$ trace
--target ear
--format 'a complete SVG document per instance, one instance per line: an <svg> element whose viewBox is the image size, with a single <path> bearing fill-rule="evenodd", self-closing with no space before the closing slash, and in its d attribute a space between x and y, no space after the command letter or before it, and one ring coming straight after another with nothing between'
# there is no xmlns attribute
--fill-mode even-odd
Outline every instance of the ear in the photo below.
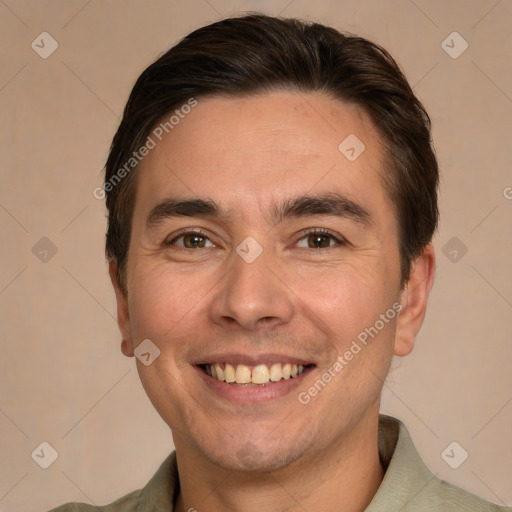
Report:
<svg viewBox="0 0 512 512"><path fill-rule="evenodd" d="M413 262L409 279L404 288L400 293L400 302L402 309L398 317L396 334L394 348L394 355L399 356L404 356L410 353L414 346L415 338L424 320L429 294L433 284L435 268L435 255L433 246L430 242L423 250L420 256Z"/></svg>
<svg viewBox="0 0 512 512"><path fill-rule="evenodd" d="M127 296L125 292L120 285L117 276L117 266L112 260L109 264L109 272L111 280L115 293L117 305L117 318L118 324L122 337L121 350L124 355L128 357L134 357L134 348L131 333L131 328Z"/></svg>

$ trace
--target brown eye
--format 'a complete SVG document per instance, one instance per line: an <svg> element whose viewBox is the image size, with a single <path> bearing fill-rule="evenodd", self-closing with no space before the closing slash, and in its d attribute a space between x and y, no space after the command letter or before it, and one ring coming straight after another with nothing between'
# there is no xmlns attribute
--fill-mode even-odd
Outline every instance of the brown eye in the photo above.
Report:
<svg viewBox="0 0 512 512"><path fill-rule="evenodd" d="M332 238L330 235L320 234L312 234L308 236L308 247L313 248L322 248L329 247L331 242Z"/></svg>
<svg viewBox="0 0 512 512"><path fill-rule="evenodd" d="M183 242L185 247L190 248L200 248L205 246L205 244L206 240L204 236L196 234L188 234L183 236Z"/></svg>
<svg viewBox="0 0 512 512"><path fill-rule="evenodd" d="M214 244L210 241L208 237L198 232L189 232L178 236L166 244L166 245L170 246L174 245L182 248L189 249L197 249L201 248L214 247Z"/></svg>
<svg viewBox="0 0 512 512"><path fill-rule="evenodd" d="M323 249L331 247L338 245L344 245L344 240L336 237L329 232L320 231L316 230L308 233L300 239L297 245L302 248L317 249Z"/></svg>

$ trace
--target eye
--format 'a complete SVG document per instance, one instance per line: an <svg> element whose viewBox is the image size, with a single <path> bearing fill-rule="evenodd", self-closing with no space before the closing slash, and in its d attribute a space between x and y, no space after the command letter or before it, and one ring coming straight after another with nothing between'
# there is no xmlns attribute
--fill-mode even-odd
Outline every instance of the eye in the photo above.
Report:
<svg viewBox="0 0 512 512"><path fill-rule="evenodd" d="M306 248L321 249L328 248L337 245L344 245L345 241L340 239L329 232L330 231L319 229L321 230L317 230L311 231L304 236L298 241L297 245L302 248Z"/></svg>
<svg viewBox="0 0 512 512"><path fill-rule="evenodd" d="M216 247L207 236L200 232L193 232L187 232L180 235L165 243L166 246L173 245L183 248L188 249L193 249L211 247Z"/></svg>

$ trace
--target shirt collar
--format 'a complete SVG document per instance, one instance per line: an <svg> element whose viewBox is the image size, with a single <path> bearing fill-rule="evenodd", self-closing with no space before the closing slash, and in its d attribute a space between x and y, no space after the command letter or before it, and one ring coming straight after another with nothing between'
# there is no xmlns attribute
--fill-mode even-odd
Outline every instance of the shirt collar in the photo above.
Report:
<svg viewBox="0 0 512 512"><path fill-rule="evenodd" d="M435 477L425 465L421 459L405 426L402 422L392 417L380 414L379 419L379 453L382 465L386 471L382 482L365 512L395 512L406 507Z"/></svg>

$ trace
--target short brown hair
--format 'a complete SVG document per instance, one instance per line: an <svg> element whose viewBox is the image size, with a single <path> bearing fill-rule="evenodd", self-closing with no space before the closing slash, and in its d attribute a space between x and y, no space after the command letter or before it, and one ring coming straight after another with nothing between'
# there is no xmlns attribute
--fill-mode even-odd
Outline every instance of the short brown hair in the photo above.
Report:
<svg viewBox="0 0 512 512"><path fill-rule="evenodd" d="M216 95L240 96L275 90L320 91L330 96L359 106L369 115L381 136L386 150L386 172L382 183L395 208L399 226L399 240L402 285L408 280L412 262L431 240L438 223L437 189L439 180L437 162L431 142L429 117L393 58L381 47L363 38L341 33L333 28L296 19L278 18L255 13L222 20L194 31L150 65L139 77L129 97L121 123L114 137L106 164L105 181L106 202L108 210L108 229L106 237L106 253L109 260L116 262L119 282L125 290L125 274L135 197L135 171L126 173L126 164L145 143L151 131L163 117L194 98ZM115 181L124 167L123 179Z"/></svg>

